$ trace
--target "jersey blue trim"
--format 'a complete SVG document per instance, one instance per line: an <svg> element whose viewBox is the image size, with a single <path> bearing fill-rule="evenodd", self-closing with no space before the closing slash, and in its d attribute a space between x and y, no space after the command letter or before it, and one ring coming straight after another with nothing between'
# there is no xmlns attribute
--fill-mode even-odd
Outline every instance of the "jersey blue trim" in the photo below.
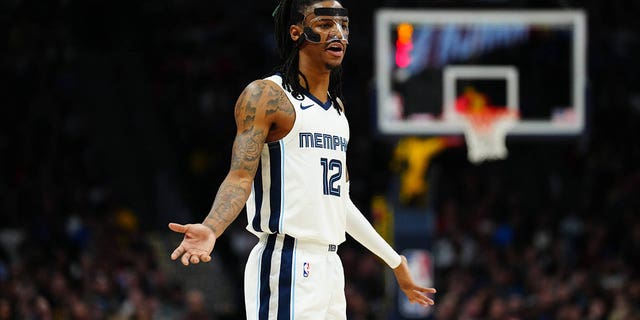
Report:
<svg viewBox="0 0 640 320"><path fill-rule="evenodd" d="M323 102L312 94L306 89L302 87L302 94L303 94L312 100L317 104L323 108L323 109L328 110L331 108L332 104L330 97L327 102ZM281 84L282 82L282 74L279 72L275 72L273 75L279 76L281 79ZM290 90L289 93L291 93ZM282 83L281 86L282 88Z"/></svg>
<svg viewBox="0 0 640 320"><path fill-rule="evenodd" d="M303 88L302 93L323 108L323 109L328 110L331 108L332 104L332 100L330 99L323 103L323 102L312 94L307 90Z"/></svg>
<svg viewBox="0 0 640 320"><path fill-rule="evenodd" d="M252 225L253 229L258 232L262 232L261 223L261 208L263 200L263 190L262 171L261 166L262 168L262 160L260 160L258 165L253 184L254 186L255 213L253 218Z"/></svg>
<svg viewBox="0 0 640 320"><path fill-rule="evenodd" d="M256 304L256 319L259 319L260 303L261 279L260 274L261 276L261 271L262 259L261 259L259 260L258 261L258 273L256 291L256 300L255 298ZM267 246L263 247L260 253L260 257L261 256L263 255L266 248L266 247Z"/></svg>
<svg viewBox="0 0 640 320"><path fill-rule="evenodd" d="M267 239L267 243L262 255L260 264L259 277L260 281L259 285L260 297L260 303L258 317L259 320L269 320L269 304L271 291L270 290L270 284L271 262L277 236L274 234L270 234Z"/></svg>
<svg viewBox="0 0 640 320"><path fill-rule="evenodd" d="M271 180L270 189L270 206L269 229L272 233L279 233L279 229L282 210L281 196L282 192L282 163L281 152L282 147L279 140L278 142L269 143L268 145L270 157L270 176Z"/></svg>
<svg viewBox="0 0 640 320"><path fill-rule="evenodd" d="M291 236L285 235L284 237L280 265L278 295L278 305L277 320L290 320L291 305L292 301L291 290L292 283L293 251L295 243L295 239Z"/></svg>
<svg viewBox="0 0 640 320"><path fill-rule="evenodd" d="M295 291L297 272L297 241L294 237L293 259L293 267L292 274L293 276L291 288L291 308L290 312L291 316L291 320L295 320Z"/></svg>

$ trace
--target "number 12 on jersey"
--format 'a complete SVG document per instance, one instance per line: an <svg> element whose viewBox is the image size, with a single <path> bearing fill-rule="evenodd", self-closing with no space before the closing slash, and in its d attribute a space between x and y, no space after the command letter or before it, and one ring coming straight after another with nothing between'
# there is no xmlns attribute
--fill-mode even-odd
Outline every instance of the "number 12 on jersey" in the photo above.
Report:
<svg viewBox="0 0 640 320"><path fill-rule="evenodd" d="M342 176L342 163L340 160L334 159L321 158L320 161L323 171L323 194L328 195L336 196L340 197L340 186L336 184Z"/></svg>

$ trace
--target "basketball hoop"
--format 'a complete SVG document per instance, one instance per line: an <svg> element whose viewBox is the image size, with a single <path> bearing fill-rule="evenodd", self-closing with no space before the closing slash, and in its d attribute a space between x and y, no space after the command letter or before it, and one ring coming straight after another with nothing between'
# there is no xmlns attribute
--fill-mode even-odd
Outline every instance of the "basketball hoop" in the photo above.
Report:
<svg viewBox="0 0 640 320"><path fill-rule="evenodd" d="M506 135L509 129L513 127L516 123L518 118L518 113L514 111L504 108L487 108L478 112L460 112L459 115L463 118L464 125L465 139L467 143L468 153L468 158L472 163L477 164L483 161L505 159L508 153L506 146Z"/></svg>

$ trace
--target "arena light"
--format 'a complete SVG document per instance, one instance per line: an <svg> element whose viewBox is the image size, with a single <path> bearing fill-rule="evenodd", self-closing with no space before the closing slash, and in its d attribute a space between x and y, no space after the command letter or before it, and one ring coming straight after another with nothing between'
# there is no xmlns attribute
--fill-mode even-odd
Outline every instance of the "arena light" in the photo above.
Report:
<svg viewBox="0 0 640 320"><path fill-rule="evenodd" d="M413 25L406 23L400 23L397 28L397 35L395 61L398 68L405 68L409 66L411 62L411 52L413 48Z"/></svg>

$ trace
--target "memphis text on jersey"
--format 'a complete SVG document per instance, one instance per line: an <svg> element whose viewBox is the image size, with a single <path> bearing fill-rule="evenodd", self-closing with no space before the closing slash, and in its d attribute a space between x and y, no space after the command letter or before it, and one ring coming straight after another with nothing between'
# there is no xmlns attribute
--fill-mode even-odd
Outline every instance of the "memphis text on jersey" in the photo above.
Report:
<svg viewBox="0 0 640 320"><path fill-rule="evenodd" d="M346 138L334 135L321 133L299 132L299 138L300 148L317 148L333 150L339 150L346 153L348 142Z"/></svg>

